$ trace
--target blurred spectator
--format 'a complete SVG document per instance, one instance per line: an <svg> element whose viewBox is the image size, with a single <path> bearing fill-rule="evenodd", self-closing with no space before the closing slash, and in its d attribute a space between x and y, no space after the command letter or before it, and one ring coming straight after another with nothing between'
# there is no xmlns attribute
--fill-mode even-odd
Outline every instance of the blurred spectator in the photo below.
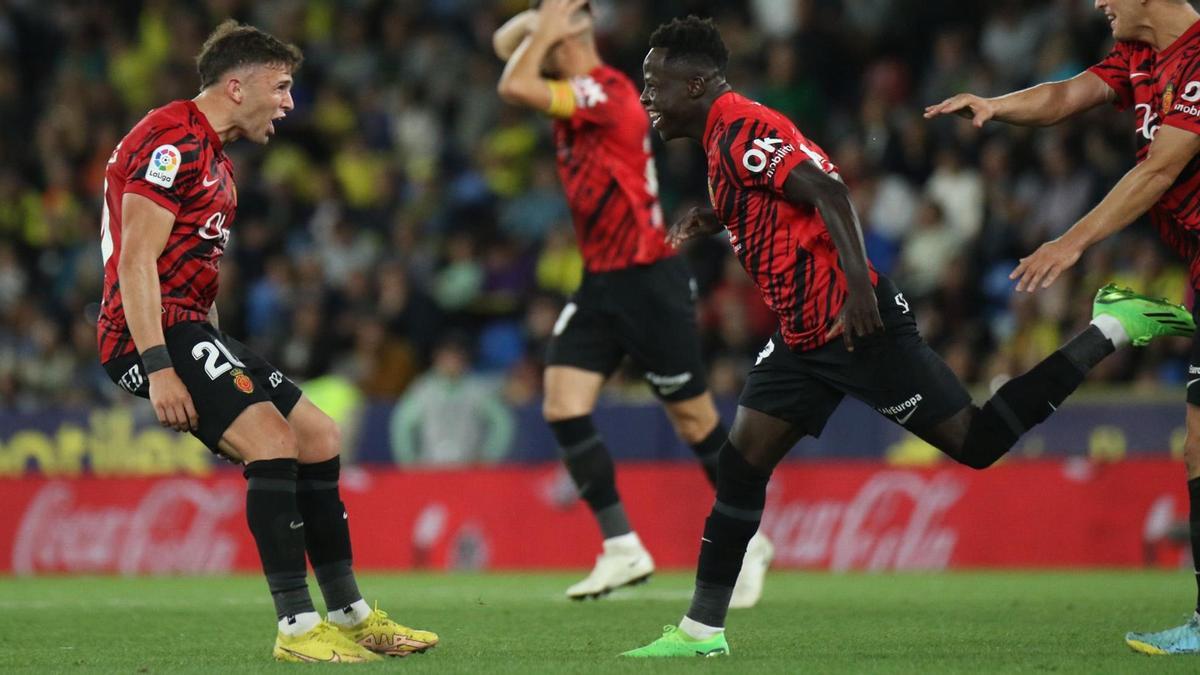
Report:
<svg viewBox="0 0 1200 675"><path fill-rule="evenodd" d="M512 415L502 402L495 386L490 382L470 373L470 354L467 338L452 334L441 339L434 353L432 370L419 378L396 407L391 417L391 443L393 455L399 464L438 464L492 463L502 460L510 449L514 428Z"/></svg>

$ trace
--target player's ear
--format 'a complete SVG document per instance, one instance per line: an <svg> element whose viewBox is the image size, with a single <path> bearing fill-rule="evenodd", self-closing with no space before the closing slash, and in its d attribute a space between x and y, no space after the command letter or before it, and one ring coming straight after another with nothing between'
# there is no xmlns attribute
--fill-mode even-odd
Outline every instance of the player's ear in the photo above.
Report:
<svg viewBox="0 0 1200 675"><path fill-rule="evenodd" d="M225 81L225 91L228 97L236 103L240 104L244 97L241 79L234 77L232 77Z"/></svg>
<svg viewBox="0 0 1200 675"><path fill-rule="evenodd" d="M706 78L702 76L698 75L688 79L687 88L689 98L695 99L703 96L706 90L707 86Z"/></svg>

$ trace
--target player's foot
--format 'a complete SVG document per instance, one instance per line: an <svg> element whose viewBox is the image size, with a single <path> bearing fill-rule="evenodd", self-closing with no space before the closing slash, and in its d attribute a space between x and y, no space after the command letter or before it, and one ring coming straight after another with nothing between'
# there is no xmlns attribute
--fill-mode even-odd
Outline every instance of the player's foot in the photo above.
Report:
<svg viewBox="0 0 1200 675"><path fill-rule="evenodd" d="M689 636L676 626L668 626L663 627L663 635L646 646L622 653L621 656L630 657L705 657L728 656L731 652L723 631L706 640L695 640Z"/></svg>
<svg viewBox="0 0 1200 675"><path fill-rule="evenodd" d="M1150 655L1200 655L1200 613L1195 613L1187 623L1177 627L1153 633L1139 633L1131 632L1126 634L1125 641L1130 648L1137 652Z"/></svg>
<svg viewBox="0 0 1200 675"><path fill-rule="evenodd" d="M302 634L291 637L279 631L273 650L275 660L289 662L312 662L355 663L381 660L383 658L355 642L327 621L322 621L316 627Z"/></svg>
<svg viewBox="0 0 1200 675"><path fill-rule="evenodd" d="M411 628L397 623L389 618L386 612L379 610L377 604L366 619L354 626L337 626L344 636L372 652L388 656L405 656L415 653L422 653L438 644L439 638L435 633Z"/></svg>
<svg viewBox="0 0 1200 675"><path fill-rule="evenodd" d="M757 604L762 595L765 576L774 555L774 547L771 542L760 530L749 541L740 573L737 579L731 598L729 608L734 609L749 608Z"/></svg>
<svg viewBox="0 0 1200 675"><path fill-rule="evenodd" d="M1191 312L1184 307L1161 299L1138 294L1130 289L1109 283L1097 292L1093 305L1093 319L1102 315L1112 316L1122 325L1134 346L1146 346L1154 337L1167 336L1191 337L1196 328Z"/></svg>
<svg viewBox="0 0 1200 675"><path fill-rule="evenodd" d="M646 581L654 571L654 562L636 535L628 540L622 541L605 541L603 552L598 556L594 567L586 578L568 588L566 593L569 598L576 600L601 597L620 587L634 585Z"/></svg>

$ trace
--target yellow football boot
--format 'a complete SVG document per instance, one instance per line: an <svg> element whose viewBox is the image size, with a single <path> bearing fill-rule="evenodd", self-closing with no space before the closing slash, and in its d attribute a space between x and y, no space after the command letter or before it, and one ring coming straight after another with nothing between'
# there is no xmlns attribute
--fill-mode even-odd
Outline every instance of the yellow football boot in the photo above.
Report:
<svg viewBox="0 0 1200 675"><path fill-rule="evenodd" d="M274 658L279 661L296 662L356 663L383 660L380 656L358 644L339 629L327 621L323 621L314 628L302 634L293 637L278 632L273 652Z"/></svg>
<svg viewBox="0 0 1200 675"><path fill-rule="evenodd" d="M406 627L388 618L387 613L378 609L377 605L363 622L353 626L337 626L342 635L374 653L391 656L406 656L413 653L422 653L437 644L439 639L435 633Z"/></svg>

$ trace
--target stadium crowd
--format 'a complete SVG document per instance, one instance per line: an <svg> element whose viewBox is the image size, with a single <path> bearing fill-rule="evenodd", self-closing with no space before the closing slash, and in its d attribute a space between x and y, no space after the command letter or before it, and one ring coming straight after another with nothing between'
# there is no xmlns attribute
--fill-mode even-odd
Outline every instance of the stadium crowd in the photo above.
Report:
<svg viewBox="0 0 1200 675"><path fill-rule="evenodd" d="M0 408L21 410L105 402L121 395L98 367L94 326L101 281L99 234L103 166L122 135L150 108L197 92L193 57L205 35L227 15L250 22L302 47L307 58L295 81L296 108L268 146L232 145L240 203L217 300L222 326L301 381L331 374L353 383L366 398L401 399L419 380L447 376L430 368L441 345L466 349L471 372L451 375L498 383L493 391L511 406L537 401L544 345L564 301L582 274L545 120L502 103L494 91L502 65L491 51L491 31L527 4L524 0L145 1L115 4L56 0L0 0L0 333ZM639 83L648 34L661 21L688 12L716 16L732 52L729 79L735 88L782 111L833 155L863 217L870 257L906 291L928 340L966 381L987 386L1032 366L1087 321L1095 288L1112 279L1153 294L1190 302L1186 273L1144 223L1135 226L1089 254L1062 282L1039 294L1016 296L1007 277L1019 257L1068 228L1133 164L1132 119L1105 109L1048 131L990 125L979 131L962 119L922 120L922 107L959 91L992 94L1075 74L1107 54L1112 38L1090 0L1001 0L986 3L904 0L751 0L747 2L596 0L602 54ZM714 393L731 397L775 323L720 236L687 250L701 290L701 325ZM1158 344L1107 360L1092 379L1151 389L1178 383L1183 376L1187 344ZM661 194L668 217L705 200L702 152L686 142L664 146L657 142ZM649 396L633 374L617 390Z"/></svg>

